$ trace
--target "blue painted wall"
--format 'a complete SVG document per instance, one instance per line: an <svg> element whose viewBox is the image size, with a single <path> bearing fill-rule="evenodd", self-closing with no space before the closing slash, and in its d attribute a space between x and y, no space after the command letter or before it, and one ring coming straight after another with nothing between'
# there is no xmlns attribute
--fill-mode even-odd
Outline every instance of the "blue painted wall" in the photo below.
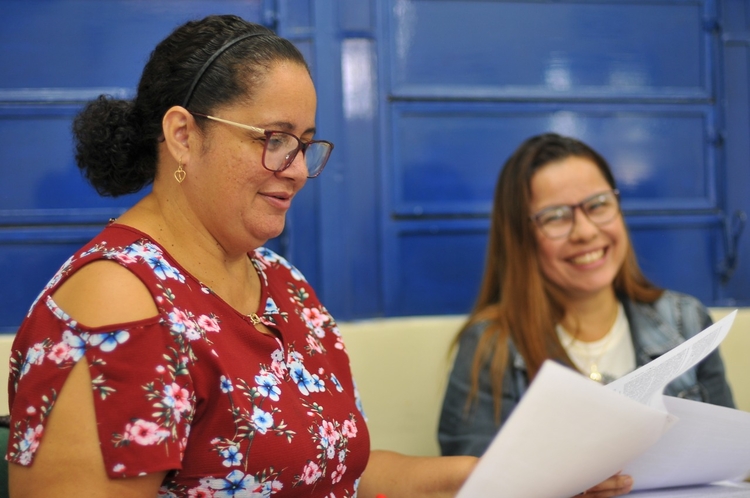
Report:
<svg viewBox="0 0 750 498"><path fill-rule="evenodd" d="M747 0L552 1L422 0L154 0L147 2L132 0L3 0L0 4L0 242L0 331L13 332L39 289L71 253L139 197L102 199L82 180L73 161L69 122L84 102L102 93L131 97L149 50L178 24L192 17L229 12L266 24L296 42L310 62L319 92L318 130L337 145L326 171L297 197L284 234L269 244L301 268L338 320L379 316L466 313L474 300L483 263L491 197L500 166L519 142L533 134L551 130L579 136L610 160L623 193L623 205L643 269L656 283L697 295L709 305L750 305L750 268L747 233L735 241L736 211L750 212L750 7Z"/></svg>

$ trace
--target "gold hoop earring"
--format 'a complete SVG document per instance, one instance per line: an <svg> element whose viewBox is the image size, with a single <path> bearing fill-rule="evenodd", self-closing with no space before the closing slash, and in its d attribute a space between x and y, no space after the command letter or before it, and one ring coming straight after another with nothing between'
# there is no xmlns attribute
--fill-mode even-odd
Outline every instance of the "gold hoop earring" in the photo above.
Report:
<svg viewBox="0 0 750 498"><path fill-rule="evenodd" d="M174 177L176 181L180 184L183 182L186 176L186 172L183 168L182 160L180 159L178 162L178 168L174 173Z"/></svg>

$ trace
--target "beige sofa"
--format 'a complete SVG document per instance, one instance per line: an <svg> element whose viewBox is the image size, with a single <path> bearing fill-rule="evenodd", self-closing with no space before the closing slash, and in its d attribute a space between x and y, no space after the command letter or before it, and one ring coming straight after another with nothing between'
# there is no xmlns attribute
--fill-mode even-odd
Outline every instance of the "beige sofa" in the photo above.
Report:
<svg viewBox="0 0 750 498"><path fill-rule="evenodd" d="M450 363L450 343L463 322L464 316L434 316L384 319L339 323L351 360L352 368L368 418L373 448L393 450L415 455L435 455L439 453L436 437L439 412ZM750 308L741 310L732 329L720 347L727 366L728 376L739 408L750 412ZM7 394L8 358L13 336L0 336L0 379L4 380L0 392L0 415L8 412ZM731 310L713 308L712 314L717 320Z"/></svg>

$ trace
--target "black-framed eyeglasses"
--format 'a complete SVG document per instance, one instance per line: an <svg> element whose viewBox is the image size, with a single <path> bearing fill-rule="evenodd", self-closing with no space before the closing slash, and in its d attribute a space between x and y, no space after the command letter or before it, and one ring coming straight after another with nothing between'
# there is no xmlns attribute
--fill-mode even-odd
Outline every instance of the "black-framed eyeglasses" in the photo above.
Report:
<svg viewBox="0 0 750 498"><path fill-rule="evenodd" d="M575 223L575 209L579 208L590 221L599 227L611 221L620 213L619 190L615 189L595 194L576 204L567 205L551 206L531 215L531 219L535 222L545 236L551 239L567 237L571 232Z"/></svg>
<svg viewBox="0 0 750 498"><path fill-rule="evenodd" d="M303 155L309 178L317 177L322 171L334 147L333 143L322 140L303 141L293 134L281 131L269 130L239 123L212 116L190 111L193 115L265 135L265 139L262 158L262 164L265 169L274 172L281 172L290 167L300 150Z"/></svg>

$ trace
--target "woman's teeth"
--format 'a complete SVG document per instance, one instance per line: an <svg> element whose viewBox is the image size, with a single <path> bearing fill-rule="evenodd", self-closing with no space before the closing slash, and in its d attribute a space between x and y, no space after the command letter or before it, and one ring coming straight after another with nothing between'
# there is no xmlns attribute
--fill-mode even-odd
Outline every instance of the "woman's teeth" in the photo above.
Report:
<svg viewBox="0 0 750 498"><path fill-rule="evenodd" d="M604 256L604 249L598 249L600 250L593 251L574 258L571 261L575 264L583 265L584 264L588 264L600 259Z"/></svg>

